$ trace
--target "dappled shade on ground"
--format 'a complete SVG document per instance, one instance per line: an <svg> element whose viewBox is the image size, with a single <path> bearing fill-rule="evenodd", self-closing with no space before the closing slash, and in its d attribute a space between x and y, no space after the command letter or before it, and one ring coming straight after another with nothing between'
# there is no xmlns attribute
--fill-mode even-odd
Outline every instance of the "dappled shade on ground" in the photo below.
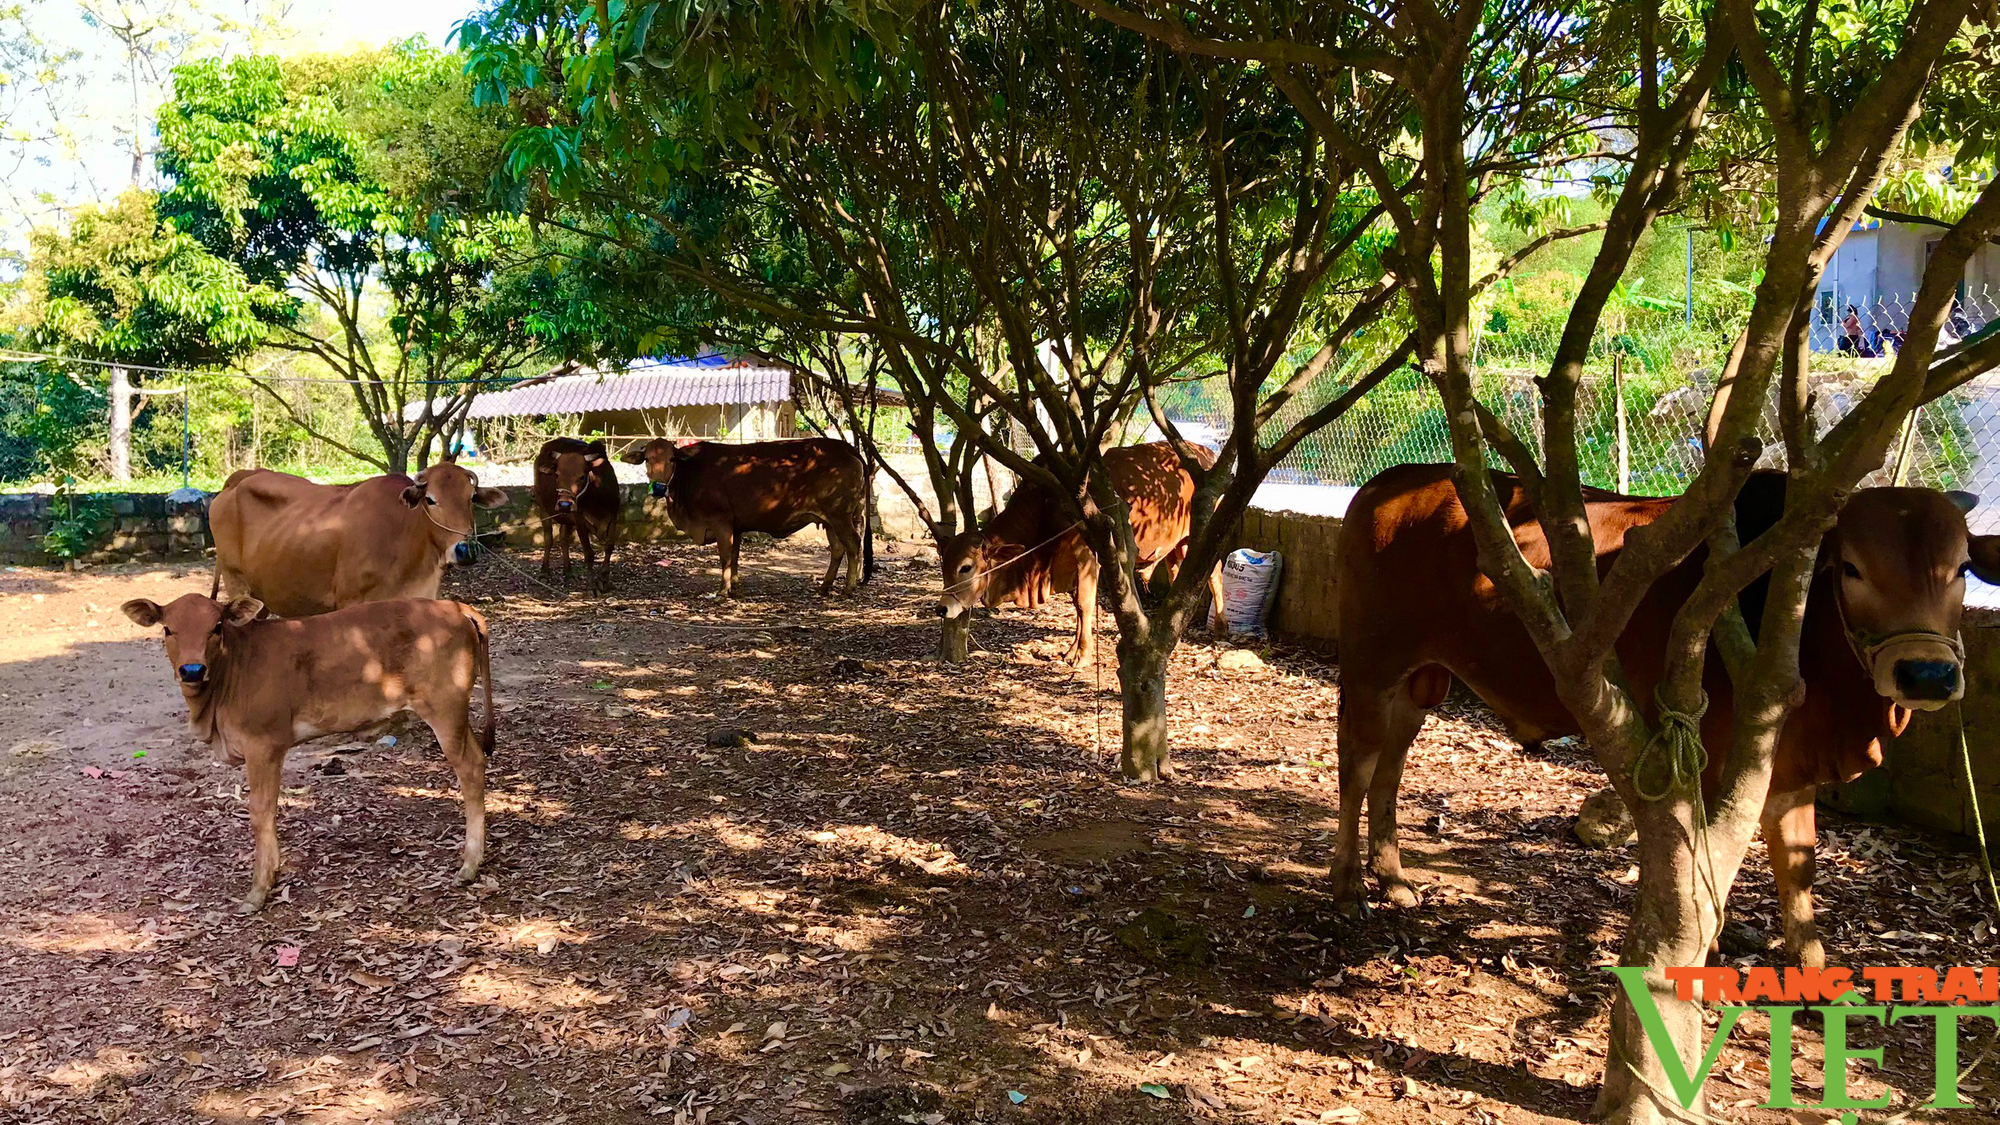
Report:
<svg viewBox="0 0 2000 1125"><path fill-rule="evenodd" d="M452 778L420 724L393 747L342 736L294 752L282 810L288 865L278 900L249 920L230 912L248 870L240 776L191 742L156 644L115 612L119 601L206 588L206 570L0 574L0 1040L0 1110L11 1121L452 1123L1041 1121L1466 1122L1580 1120L1603 1060L1603 998L1631 881L1628 852L1585 852L1568 837L1568 820L1598 779L1577 749L1527 757L1481 711L1450 703L1419 740L1404 787L1406 841L1425 886L1423 907L1347 920L1322 893L1334 822L1334 667L1279 649L1264 669L1217 670L1219 647L1199 638L1176 654L1169 695L1180 780L1151 788L1118 784L1116 671L1065 669L1066 607L981 621L969 666L934 664L936 565L891 562L854 603L812 600L817 549L784 545L745 552L743 604L717 605L711 550L639 548L620 561L616 596L558 600L503 564L455 574L445 590L489 615L503 713L491 778L488 874L467 891L450 888L459 829ZM1915 833L1835 821L1822 839L1822 911L1834 963L1979 964L1991 959L1966 855ZM1762 1033L1746 1019L1714 1089L1721 1105L1764 1098ZM1889 1040L1889 1083L1927 1095L1930 1029L1909 1025ZM1738 899L1740 918L1775 935L1769 877L1759 851Z"/></svg>

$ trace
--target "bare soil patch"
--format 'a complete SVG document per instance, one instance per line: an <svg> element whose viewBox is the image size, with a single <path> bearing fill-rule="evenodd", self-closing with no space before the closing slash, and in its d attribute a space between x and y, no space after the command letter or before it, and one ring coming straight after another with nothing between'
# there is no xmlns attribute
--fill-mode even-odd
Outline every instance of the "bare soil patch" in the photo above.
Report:
<svg viewBox="0 0 2000 1125"><path fill-rule="evenodd" d="M932 664L934 570L893 565L851 603L810 597L824 554L784 544L745 553L742 603L717 604L712 550L676 546L625 551L613 596L554 598L499 561L453 576L447 593L477 603L492 621L501 712L487 879L452 889L459 825L450 773L419 723L391 747L334 738L293 752L280 825L288 865L279 900L251 919L232 913L249 875L240 775L190 739L159 646L116 611L120 601L208 588L205 567L0 572L0 1119L15 1121L398 1123L793 1122L1533 1122L1584 1118L1604 1053L1604 998L1633 873L1629 852L1586 852L1568 836L1569 819L1598 779L1580 748L1526 756L1478 708L1452 703L1428 725L1406 776L1403 805L1407 858L1427 881L1421 908L1346 918L1322 891L1336 813L1334 667L1280 648L1260 672L1217 671L1218 645L1195 637L1177 654L1170 687L1179 780L1144 789L1116 781L1116 675L1057 664L1070 623L1057 609L981 622L969 666ZM1968 854L1935 837L1825 818L1820 910L1835 963L1981 964L1993 959ZM1752 1027L1726 1049L1716 1093L1734 1119L1769 1123L1763 1045ZM1856 1086L1928 1097L1930 1028L1911 1025L1887 1037L1888 1065ZM1739 918L1778 933L1761 853L1738 891ZM2000 1089L1988 1069L1967 1084L1986 1108ZM1976 1060L1992 1033L1970 1027L1964 1058Z"/></svg>

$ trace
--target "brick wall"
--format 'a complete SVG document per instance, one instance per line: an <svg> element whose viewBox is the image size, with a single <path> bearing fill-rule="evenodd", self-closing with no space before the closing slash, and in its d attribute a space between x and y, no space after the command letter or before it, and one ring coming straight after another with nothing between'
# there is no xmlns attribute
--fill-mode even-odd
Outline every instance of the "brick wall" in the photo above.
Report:
<svg viewBox="0 0 2000 1125"><path fill-rule="evenodd" d="M1252 510L1244 515L1238 545L1261 551L1278 550L1284 558L1278 596L1273 607L1270 625L1283 638L1332 654L1337 637L1337 601L1335 555L1341 523L1339 518Z"/></svg>

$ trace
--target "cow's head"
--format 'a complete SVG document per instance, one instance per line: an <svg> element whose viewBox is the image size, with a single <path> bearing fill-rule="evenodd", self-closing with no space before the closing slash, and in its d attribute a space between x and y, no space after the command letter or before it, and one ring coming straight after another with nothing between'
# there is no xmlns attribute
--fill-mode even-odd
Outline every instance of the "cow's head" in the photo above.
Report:
<svg viewBox="0 0 2000 1125"><path fill-rule="evenodd" d="M939 551L944 589L936 608L937 615L950 620L976 608L996 606L1011 598L1023 606L1033 603L1024 592L1034 576L1018 545L1005 544L978 531L968 531L945 541Z"/></svg>
<svg viewBox="0 0 2000 1125"><path fill-rule="evenodd" d="M602 444L593 443L582 450L572 450L558 454L555 461L556 509L559 513L575 512L582 498L596 482L595 474L609 464Z"/></svg>
<svg viewBox="0 0 2000 1125"><path fill-rule="evenodd" d="M412 484L403 490L401 497L404 504L425 514L429 521L449 539L458 541L458 561L467 561L464 543L473 532L474 507L492 509L506 503L506 494L497 488L480 488L475 474L450 460L434 464L417 474Z"/></svg>
<svg viewBox="0 0 2000 1125"><path fill-rule="evenodd" d="M148 599L132 599L121 606L127 617L143 627L163 626L166 656L183 693L192 696L208 688L224 628L246 626L263 611L263 603L251 597L236 598L225 604L198 594L186 594L163 607Z"/></svg>
<svg viewBox="0 0 2000 1125"><path fill-rule="evenodd" d="M1878 695L1911 710L1934 710L1964 695L1964 654L1959 632L1967 575L2000 584L2000 536L1970 535L1964 516L1979 500L1973 494L1920 488L1872 488L1858 491L1844 507L1821 555L1821 565L1831 570L1841 622Z"/></svg>
<svg viewBox="0 0 2000 1125"><path fill-rule="evenodd" d="M623 459L627 464L644 465L650 485L650 494L655 498L665 497L677 467L691 458L700 442L676 442L656 437L639 448L625 453Z"/></svg>

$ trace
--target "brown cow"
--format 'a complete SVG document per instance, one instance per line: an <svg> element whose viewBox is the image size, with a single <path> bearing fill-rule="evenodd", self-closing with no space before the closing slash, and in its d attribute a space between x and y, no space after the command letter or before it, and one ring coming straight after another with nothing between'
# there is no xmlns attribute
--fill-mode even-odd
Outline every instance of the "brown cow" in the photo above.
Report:
<svg viewBox="0 0 2000 1125"><path fill-rule="evenodd" d="M1057 499L1025 483L983 528L958 535L941 546L940 561L945 589L938 605L938 615L951 619L977 606L993 607L1009 601L1028 609L1041 605L1050 589L1071 595L1077 614L1076 634L1067 659L1080 669L1095 662L1094 624L1100 566L1076 524L1063 519ZM1195 484L1166 442L1107 450L1104 461L1116 493L1128 503L1142 579L1163 562L1173 574L1185 556ZM1224 631L1219 566L1210 576L1215 631ZM1214 464L1210 453L1203 467Z"/></svg>
<svg viewBox="0 0 2000 1125"><path fill-rule="evenodd" d="M459 782L467 829L459 885L473 881L483 860L485 836L484 770L495 740L488 628L480 613L458 602L423 599L371 602L316 616L258 620L264 606L247 597L225 603L187 593L164 607L144 598L125 602L122 611L139 626L163 625L166 655L186 702L194 735L246 765L254 846L253 880L242 909L250 913L264 905L279 872L276 813L283 762L289 747L322 735L360 730L407 709L430 725ZM479 679L485 681L485 720L476 740L469 720L472 688Z"/></svg>
<svg viewBox="0 0 2000 1125"><path fill-rule="evenodd" d="M842 561L847 564L845 594L852 594L864 575L865 556L872 551L872 531L865 523L867 476L862 459L852 446L834 439L818 438L733 444L699 441L679 445L659 438L625 455L625 462L645 465L653 497L665 497L673 524L701 544L717 543L721 557L722 597L735 597L741 535L753 531L784 539L812 523L825 527L831 556L819 592L828 595Z"/></svg>
<svg viewBox="0 0 2000 1125"><path fill-rule="evenodd" d="M553 554L559 534L565 583L571 578L571 537L580 540L592 592L609 592L611 559L618 532L621 509L620 488L603 442L561 437L546 442L534 460L533 494L544 528L543 576L553 576ZM601 571L593 556L593 540L603 548Z"/></svg>
<svg viewBox="0 0 2000 1125"><path fill-rule="evenodd" d="M447 460L431 466L413 478L395 473L341 486L323 485L272 470L239 470L210 502L209 522L216 549L216 587L229 596L262 600L270 613L288 617L322 613L358 603L409 597L436 598L446 565L467 561L475 507L492 508L506 502L501 490L479 487L475 474Z"/></svg>
<svg viewBox="0 0 2000 1125"><path fill-rule="evenodd" d="M1491 707L1527 742L1579 732L1526 631L1478 568L1474 539L1447 465L1404 465L1382 472L1359 490L1348 508L1338 548L1341 820L1331 877L1337 897L1360 897L1362 876L1358 834L1363 795L1368 802L1371 865L1391 902L1411 906L1417 899L1401 865L1396 838L1396 795L1409 745L1456 675ZM1762 825L1776 875L1788 950L1806 966L1825 963L1813 921L1814 795L1819 783L1851 779L1881 763L1884 742L1903 731L1912 709L1934 709L1963 694L1959 626L1966 573L2000 581L2000 536L1969 536L1963 514L1978 498L1915 487L1857 490L1821 545L1802 634L1801 668L1807 692L1781 732ZM1698 551L1653 585L1616 647L1633 695L1651 711L1671 620L1701 576L1706 551ZM1660 517L1674 500L1624 497L1592 489L1586 503L1602 565L1609 566L1628 531ZM1783 475L1755 474L1737 500L1739 531L1746 541L1775 522L1783 507ZM1547 568L1548 545L1514 477L1493 474L1526 561ZM1701 734L1710 747L1727 746L1733 718L1729 679L1713 657L1703 673L1709 704ZM1754 623L1760 616L1766 579L1744 593L1745 616ZM1705 785L1713 798L1725 755L1712 750Z"/></svg>

